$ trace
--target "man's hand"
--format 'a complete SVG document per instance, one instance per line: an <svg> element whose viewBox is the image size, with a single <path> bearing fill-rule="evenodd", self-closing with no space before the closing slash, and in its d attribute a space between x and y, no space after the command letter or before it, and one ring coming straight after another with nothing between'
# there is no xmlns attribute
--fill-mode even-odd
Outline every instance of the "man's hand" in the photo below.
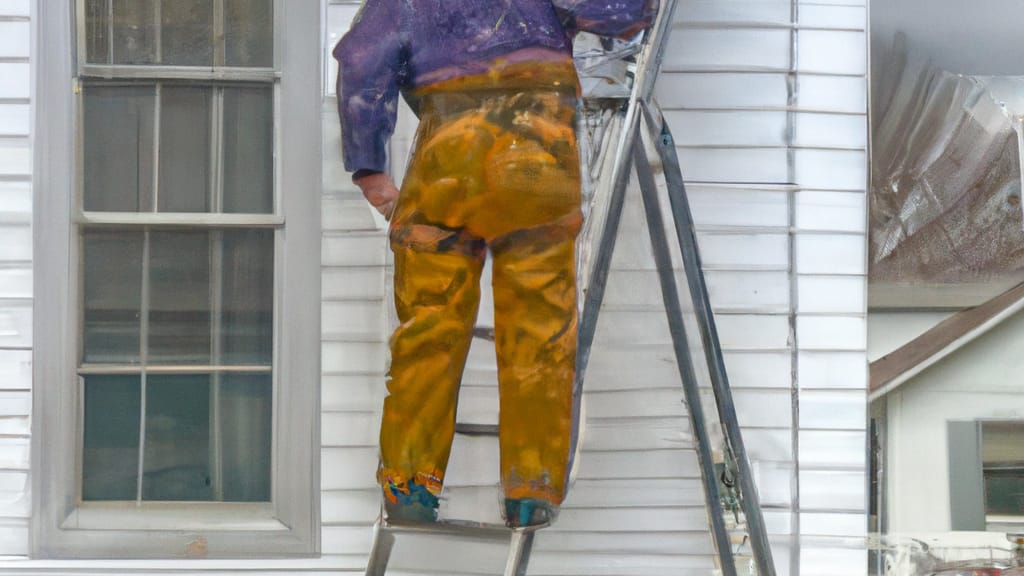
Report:
<svg viewBox="0 0 1024 576"><path fill-rule="evenodd" d="M373 173L357 179L353 182L361 189L364 196L371 205L387 219L391 218L400 192L390 176L385 173Z"/></svg>

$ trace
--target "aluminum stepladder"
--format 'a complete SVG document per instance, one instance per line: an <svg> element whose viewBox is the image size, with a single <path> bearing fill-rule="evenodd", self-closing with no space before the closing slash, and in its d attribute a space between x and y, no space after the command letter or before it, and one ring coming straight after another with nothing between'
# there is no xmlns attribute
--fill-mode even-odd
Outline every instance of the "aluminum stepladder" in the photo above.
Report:
<svg viewBox="0 0 1024 576"><path fill-rule="evenodd" d="M632 167L637 175L677 364L696 445L710 527L718 557L719 571L723 576L739 576L730 531L725 522L726 508L718 479L728 486L735 516L742 512L754 566L759 576L775 576L775 570L752 472L741 436L703 272L679 161L667 123L652 103L654 87L670 33L677 0L663 0L658 16L635 60L634 77L628 96L615 103L620 122L616 141L613 132L601 143L605 149L614 144L614 155L604 155L608 184L596 192L607 197L597 249L588 275L579 326L575 398L579 401L605 290ZM388 522L382 515L375 526L367 576L384 576L397 535L419 533L482 540L508 540L510 546L503 576L526 576L535 531L547 526L511 529L501 525L455 520L426 524ZM654 172L640 135L644 127L657 155L664 177L684 271L724 439L722 465L717 469L712 454L712 445L700 398L700 388L688 347L688 339ZM455 433L473 436L497 436L497 426L458 424ZM478 328L475 335L488 332Z"/></svg>
<svg viewBox="0 0 1024 576"><path fill-rule="evenodd" d="M582 385L594 338L632 168L638 181L675 356L697 452L708 518L719 562L719 573L725 576L738 576L737 561L725 515L743 516L744 542L749 541L752 557L746 573L767 576L776 574L754 479L741 434L702 267L693 222L677 152L667 123L652 101L655 82L660 69L678 0L663 0L660 13L643 50L637 55L634 81L621 122L616 149L606 180L607 209L588 283L579 328L577 375L577 387ZM694 358L689 351L688 337L657 185L651 152L662 170L674 229L677 239L694 319L699 333L703 358ZM723 438L721 465L717 467L712 454L712 443L701 402L701 393L694 366L701 359L706 365ZM724 500L719 479L729 492L729 500Z"/></svg>

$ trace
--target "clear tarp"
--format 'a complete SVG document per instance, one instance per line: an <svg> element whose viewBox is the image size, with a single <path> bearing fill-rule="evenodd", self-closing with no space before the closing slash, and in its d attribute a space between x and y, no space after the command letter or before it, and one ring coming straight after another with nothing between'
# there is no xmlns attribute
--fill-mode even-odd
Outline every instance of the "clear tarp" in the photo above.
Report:
<svg viewBox="0 0 1024 576"><path fill-rule="evenodd" d="M942 534L923 534L896 536L877 536L868 541L868 547L871 552L869 575L877 576L1024 576L1024 548L1021 544L1021 535L986 532L959 532Z"/></svg>
<svg viewBox="0 0 1024 576"><path fill-rule="evenodd" d="M965 283L992 280L1024 270L1024 227L1022 223L1020 142L1024 100L1024 77L967 76L943 71L923 62L915 62L905 56L891 66L888 84L878 87L882 94L875 106L871 191L871 278L873 282Z"/></svg>

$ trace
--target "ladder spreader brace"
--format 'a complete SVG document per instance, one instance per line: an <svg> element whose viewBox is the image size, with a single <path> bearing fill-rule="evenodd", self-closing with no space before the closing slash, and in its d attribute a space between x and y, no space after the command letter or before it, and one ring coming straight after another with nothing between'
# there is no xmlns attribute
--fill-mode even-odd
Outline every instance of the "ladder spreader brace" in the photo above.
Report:
<svg viewBox="0 0 1024 576"><path fill-rule="evenodd" d="M607 214L589 280L579 324L575 398L579 401L606 286L630 174L635 167L674 350L696 446L709 521L722 576L738 576L710 441L700 397L700 388L690 354L682 309L654 173L639 134L644 126L657 151L665 179L672 218L718 414L723 429L725 468L736 472L735 495L742 510L757 576L775 576L774 565L752 472L741 435L703 272L687 196L675 145L665 119L650 102L670 31L677 0L663 0L656 22L645 39L645 46L637 56L633 85L625 110L612 167ZM478 540L509 540L510 547L503 576L526 576L534 534L547 525L512 529L502 525L453 520L424 524L389 522L382 516L376 525L366 576L384 576L397 534L447 535ZM458 424L456 432L467 435L497 435L497 426Z"/></svg>

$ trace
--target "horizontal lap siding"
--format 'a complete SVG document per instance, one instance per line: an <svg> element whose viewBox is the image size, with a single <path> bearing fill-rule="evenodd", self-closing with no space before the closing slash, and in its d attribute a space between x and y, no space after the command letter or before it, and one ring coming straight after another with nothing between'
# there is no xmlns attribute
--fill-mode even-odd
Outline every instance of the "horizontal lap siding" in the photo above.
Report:
<svg viewBox="0 0 1024 576"><path fill-rule="evenodd" d="M377 458L377 439L387 357L386 266L386 241L381 226L341 165L340 135L334 101L331 97L324 106L324 170L322 266L322 312L321 487L322 550L325 556L341 563L352 563L358 571L364 570L372 541L372 526L379 512L379 494L374 481ZM328 5L325 63L331 63L329 52L358 8L358 3ZM325 86L333 90L332 68Z"/></svg>
<svg viewBox="0 0 1024 576"><path fill-rule="evenodd" d="M322 311L321 492L322 552L329 562L352 566L355 573L364 572L372 542L372 527L379 513L379 493L373 477L377 466L377 441L388 354L387 339L389 331L387 287L390 269L382 220L376 218L342 166L339 125L333 95L337 69L330 51L349 25L359 7L359 2L333 2L328 3L324 52L325 74L324 85L329 95L323 108L324 142L324 170L322 268ZM398 545L392 566L399 570L410 565L400 554L403 547ZM396 144L401 145L402 129L396 135ZM476 555L488 553L486 547Z"/></svg>
<svg viewBox="0 0 1024 576"><path fill-rule="evenodd" d="M867 154L866 102L866 2L849 1L842 5L801 3L798 37L798 107L816 111L798 118L795 132L797 184L801 187L794 205L796 286L798 300L796 329L800 395L799 470L800 508L800 570L802 574L841 575L864 574L867 554L859 540L866 531L867 474L866 451L866 208Z"/></svg>
<svg viewBox="0 0 1024 576"><path fill-rule="evenodd" d="M866 530L865 408L866 364L865 350L866 78L866 3L858 1L798 3L796 27L791 26L790 2L682 2L657 94L671 124L689 188L700 245L745 438L766 505L790 511L792 532L779 533L771 541L782 574L861 574L866 566L865 552L852 543ZM766 357L743 357L742 363L730 362L730 346L774 355L766 374L757 369ZM763 376L768 396L751 396L746 388ZM785 341L777 345L778 321L783 324ZM790 396L795 381L796 410ZM775 475L760 473L771 466Z"/></svg>
<svg viewBox="0 0 1024 576"><path fill-rule="evenodd" d="M30 24L29 1L0 2L0 555L25 555L28 550L28 525L30 513L29 459L31 396L32 296L32 164L30 140Z"/></svg>

